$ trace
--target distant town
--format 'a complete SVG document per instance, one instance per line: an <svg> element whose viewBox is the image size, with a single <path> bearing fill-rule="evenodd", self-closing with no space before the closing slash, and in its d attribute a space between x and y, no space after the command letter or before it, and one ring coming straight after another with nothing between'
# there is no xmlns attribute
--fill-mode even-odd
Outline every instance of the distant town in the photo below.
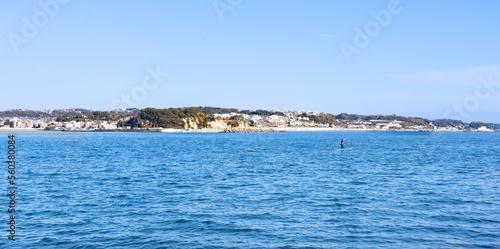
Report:
<svg viewBox="0 0 500 249"><path fill-rule="evenodd" d="M23 109L0 111L0 131L12 130L23 131L140 131L163 132L266 132L289 131L322 130L408 131L449 131L496 132L500 131L500 124L477 122L465 123L459 120L444 119L432 120L423 118L392 115L362 115L341 113L337 115L310 111L256 110L242 110L231 108L205 107L190 107L162 109L151 108L139 109L133 108L108 111L96 111L79 108L35 111Z"/></svg>

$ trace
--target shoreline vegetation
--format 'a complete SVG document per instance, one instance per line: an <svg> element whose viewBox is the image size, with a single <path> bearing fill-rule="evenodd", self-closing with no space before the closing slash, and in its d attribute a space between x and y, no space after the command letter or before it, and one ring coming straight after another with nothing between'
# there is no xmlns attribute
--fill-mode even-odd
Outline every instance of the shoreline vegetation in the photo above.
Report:
<svg viewBox="0 0 500 249"><path fill-rule="evenodd" d="M278 132L307 131L439 131L461 132L466 131L488 132L500 131L500 124L477 122L465 123L459 120L445 119L430 120L424 118L393 115L373 115L341 114L335 115L327 113L304 111L256 110L240 110L232 108L204 107L191 107L187 108L174 108L164 109L148 108L140 109L132 108L109 111L95 111L84 109L69 109L34 111L22 109L18 110L0 111L0 131L54 131L87 132L97 131L102 132L152 132L175 133L243 133Z"/></svg>

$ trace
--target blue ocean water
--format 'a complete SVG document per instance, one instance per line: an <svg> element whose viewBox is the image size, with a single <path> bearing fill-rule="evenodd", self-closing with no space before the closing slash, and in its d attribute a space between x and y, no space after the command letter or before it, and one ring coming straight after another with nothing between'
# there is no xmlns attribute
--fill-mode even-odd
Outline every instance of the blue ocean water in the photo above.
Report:
<svg viewBox="0 0 500 249"><path fill-rule="evenodd" d="M15 242L7 241L8 197L2 193L0 204L3 209L0 248L500 248L500 133L330 132L231 134L94 133L38 132L34 133L16 133L18 159L17 182L17 238ZM7 133L0 133L0 154L7 155ZM6 193L7 177L6 167L2 167L0 183ZM348 151L333 151L339 148L341 138L347 138Z"/></svg>

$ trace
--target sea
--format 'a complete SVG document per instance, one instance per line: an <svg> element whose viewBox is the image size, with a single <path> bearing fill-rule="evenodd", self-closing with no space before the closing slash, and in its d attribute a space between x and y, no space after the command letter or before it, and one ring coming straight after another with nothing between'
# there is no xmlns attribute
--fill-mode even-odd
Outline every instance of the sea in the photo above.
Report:
<svg viewBox="0 0 500 249"><path fill-rule="evenodd" d="M0 248L341 248L500 248L500 133L444 132L303 132L224 134L117 132L15 132L16 154L15 241L9 240L9 189L7 160L9 133L1 132L0 153L4 159L0 182L2 196L0 200ZM343 137L349 150L338 150Z"/></svg>

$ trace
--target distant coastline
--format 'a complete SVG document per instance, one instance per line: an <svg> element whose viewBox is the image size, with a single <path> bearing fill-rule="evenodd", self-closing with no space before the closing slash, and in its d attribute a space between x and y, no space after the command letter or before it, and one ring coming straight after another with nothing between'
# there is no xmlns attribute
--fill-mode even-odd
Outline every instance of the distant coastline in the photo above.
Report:
<svg viewBox="0 0 500 249"><path fill-rule="evenodd" d="M480 132L489 132L500 131L500 124L477 122L465 123L461 120L443 119L432 120L418 117L411 117L395 115L383 115L333 114L309 111L257 110L242 110L231 108L207 107L188 107L186 108L172 108L164 109L148 108L140 109L132 108L109 111L94 111L80 108L36 111L21 109L16 110L0 111L0 131L60 131L83 132L129 132L198 133L246 133L269 132L316 131L420 131L425 132L432 131L461 132L465 131Z"/></svg>
<svg viewBox="0 0 500 249"><path fill-rule="evenodd" d="M172 128L150 129L135 129L131 130L119 129L108 130L104 129L86 130L48 130L33 128L0 128L0 132L62 132L60 133L69 132L73 133L90 132L138 132L161 133L263 133L286 132L487 132L485 131L452 130L425 130L403 129L387 129L383 130L379 129L366 129L344 128L332 128L310 127L274 127L264 128L250 127L248 128L213 128L191 129L176 129ZM490 133L494 131L486 131Z"/></svg>

